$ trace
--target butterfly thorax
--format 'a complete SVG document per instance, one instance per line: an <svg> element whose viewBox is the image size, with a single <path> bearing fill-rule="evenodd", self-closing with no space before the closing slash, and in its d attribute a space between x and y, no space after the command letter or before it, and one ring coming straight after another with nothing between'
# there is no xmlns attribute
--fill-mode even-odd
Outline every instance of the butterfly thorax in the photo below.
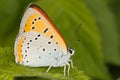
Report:
<svg viewBox="0 0 120 80"><path fill-rule="evenodd" d="M70 57L70 55L68 54L60 54L62 55L53 59L55 59L53 63L53 67L57 67L66 65L69 61Z"/></svg>

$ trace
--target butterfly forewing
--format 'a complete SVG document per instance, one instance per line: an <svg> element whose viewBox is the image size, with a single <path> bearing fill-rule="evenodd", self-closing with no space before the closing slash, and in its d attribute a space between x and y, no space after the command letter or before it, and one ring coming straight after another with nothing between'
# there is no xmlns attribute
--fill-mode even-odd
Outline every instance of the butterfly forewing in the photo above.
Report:
<svg viewBox="0 0 120 80"><path fill-rule="evenodd" d="M63 38L60 33L56 27L50 19L43 10L36 5L35 4L31 4L28 8L24 15L20 25L20 28L19 33L27 32L32 31L38 32L44 34L49 38L52 39L53 42L57 44L62 48L63 48L63 49L67 54L67 49L66 44Z"/></svg>

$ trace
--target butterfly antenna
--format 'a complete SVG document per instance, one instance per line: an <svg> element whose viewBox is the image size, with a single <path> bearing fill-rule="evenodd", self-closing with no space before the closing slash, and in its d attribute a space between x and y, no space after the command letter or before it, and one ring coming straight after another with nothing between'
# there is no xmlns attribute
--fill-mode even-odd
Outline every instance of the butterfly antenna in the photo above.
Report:
<svg viewBox="0 0 120 80"><path fill-rule="evenodd" d="M73 35L71 40L70 43L69 48L71 48L72 43L76 37L78 33L80 30L81 24L79 24L79 25L76 29L74 35Z"/></svg>

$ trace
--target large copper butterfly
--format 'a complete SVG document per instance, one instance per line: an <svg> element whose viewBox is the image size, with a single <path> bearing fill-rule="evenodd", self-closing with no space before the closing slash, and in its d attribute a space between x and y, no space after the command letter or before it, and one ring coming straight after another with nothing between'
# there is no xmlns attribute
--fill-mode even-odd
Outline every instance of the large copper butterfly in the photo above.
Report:
<svg viewBox="0 0 120 80"><path fill-rule="evenodd" d="M69 74L70 66L70 62L72 67L73 67L73 64L71 58L70 60L71 55L75 54L74 53L74 50L70 49L72 48L67 48L66 44L63 38L60 33L56 27L50 19L42 9L35 4L30 4L27 9L23 17L20 25L20 29L17 37L15 43L14 51L16 63L18 63L27 66L36 67L40 67L49 66L49 67L46 72L48 72L49 71L51 67L64 67L64 75L66 75L66 65L68 65L68 76Z"/></svg>

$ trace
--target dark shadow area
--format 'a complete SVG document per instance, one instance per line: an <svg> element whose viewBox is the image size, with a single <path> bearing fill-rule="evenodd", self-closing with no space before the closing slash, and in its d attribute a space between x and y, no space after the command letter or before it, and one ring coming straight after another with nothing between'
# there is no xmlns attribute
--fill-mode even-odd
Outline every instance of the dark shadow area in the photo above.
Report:
<svg viewBox="0 0 120 80"><path fill-rule="evenodd" d="M13 78L15 79L13 80L51 80L49 79L40 77L34 76L17 76Z"/></svg>
<svg viewBox="0 0 120 80"><path fill-rule="evenodd" d="M119 76L120 78L120 66L116 66L114 65L108 64L108 68L111 75L113 79L114 80L116 80Z"/></svg>

